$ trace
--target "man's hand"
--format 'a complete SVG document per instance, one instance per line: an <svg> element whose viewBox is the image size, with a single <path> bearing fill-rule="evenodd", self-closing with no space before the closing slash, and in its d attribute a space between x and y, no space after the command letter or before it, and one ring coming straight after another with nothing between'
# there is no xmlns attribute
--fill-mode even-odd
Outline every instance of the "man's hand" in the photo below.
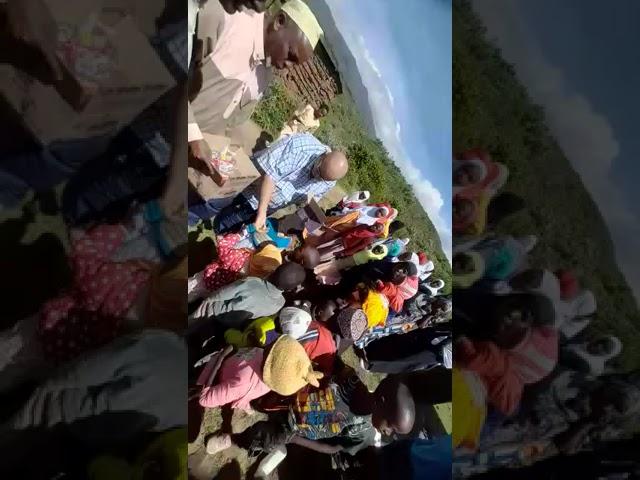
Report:
<svg viewBox="0 0 640 480"><path fill-rule="evenodd" d="M255 220L254 225L257 231L261 232L265 230L266 228L266 214L263 212L258 212Z"/></svg>
<svg viewBox="0 0 640 480"><path fill-rule="evenodd" d="M32 45L41 51L54 76L55 80L61 80L63 76L62 69L56 54L58 42L58 28L51 13L42 0L9 0L7 4L7 14L12 35L16 38Z"/></svg>
<svg viewBox="0 0 640 480"><path fill-rule="evenodd" d="M219 186L223 186L227 179L227 177L222 176L220 172L216 170L212 163L212 151L205 139L195 140L196 141L189 142L189 151L190 149L189 162L190 166L208 176Z"/></svg>

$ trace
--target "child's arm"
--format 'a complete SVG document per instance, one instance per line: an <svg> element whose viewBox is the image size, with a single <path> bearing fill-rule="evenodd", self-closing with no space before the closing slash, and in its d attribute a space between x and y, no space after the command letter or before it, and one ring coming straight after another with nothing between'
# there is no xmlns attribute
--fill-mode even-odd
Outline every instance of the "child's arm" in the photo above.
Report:
<svg viewBox="0 0 640 480"><path fill-rule="evenodd" d="M338 445L331 445L323 443L319 441L310 440L296 435L290 441L290 443L315 451L319 453L329 454L329 455L337 453L343 450L343 447Z"/></svg>
<svg viewBox="0 0 640 480"><path fill-rule="evenodd" d="M242 387L242 386L232 381L227 381L215 385L203 388L200 396L199 403L202 407L209 408L215 408L225 405L241 398L243 393L246 393Z"/></svg>

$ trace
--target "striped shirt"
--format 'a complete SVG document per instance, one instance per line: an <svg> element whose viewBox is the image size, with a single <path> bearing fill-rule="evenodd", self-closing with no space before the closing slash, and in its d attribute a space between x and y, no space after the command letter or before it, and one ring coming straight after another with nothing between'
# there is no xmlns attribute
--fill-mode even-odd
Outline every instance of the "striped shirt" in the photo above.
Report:
<svg viewBox="0 0 640 480"><path fill-rule="evenodd" d="M355 347L363 349L369 344L374 341L391 335L405 333L405 328L410 328L409 326L403 323L398 324L394 324L381 327L374 327L368 330L358 341L354 342Z"/></svg>
<svg viewBox="0 0 640 480"><path fill-rule="evenodd" d="M306 202L310 198L320 198L335 186L336 182L318 179L313 176L313 166L320 156L330 151L329 147L323 144L312 135L307 133L288 136L278 141L267 149L259 153L253 158L254 162L264 175L268 175L274 181L275 187L269 207L270 213L293 203ZM243 194L254 209L258 209L259 186L261 182L256 182L248 187Z"/></svg>

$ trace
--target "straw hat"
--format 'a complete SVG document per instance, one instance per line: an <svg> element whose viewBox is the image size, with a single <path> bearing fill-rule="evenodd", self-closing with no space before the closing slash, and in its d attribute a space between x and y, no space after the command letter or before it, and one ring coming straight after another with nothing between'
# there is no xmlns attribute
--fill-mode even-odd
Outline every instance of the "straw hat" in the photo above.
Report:
<svg viewBox="0 0 640 480"><path fill-rule="evenodd" d="M269 388L280 395L287 396L294 394L308 384L319 388L319 381L324 375L313 370L312 364L304 348L299 342L289 335L281 335L270 349L264 362L262 379Z"/></svg>

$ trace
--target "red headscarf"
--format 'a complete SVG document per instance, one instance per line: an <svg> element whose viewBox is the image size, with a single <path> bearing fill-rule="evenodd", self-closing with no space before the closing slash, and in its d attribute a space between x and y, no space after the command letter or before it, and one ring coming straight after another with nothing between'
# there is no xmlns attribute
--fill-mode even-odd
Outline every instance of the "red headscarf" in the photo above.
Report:
<svg viewBox="0 0 640 480"><path fill-rule="evenodd" d="M579 288L579 284L577 279L574 273L568 270L559 269L555 273L555 275L558 279L560 287L561 298L565 300L573 298L577 295Z"/></svg>

